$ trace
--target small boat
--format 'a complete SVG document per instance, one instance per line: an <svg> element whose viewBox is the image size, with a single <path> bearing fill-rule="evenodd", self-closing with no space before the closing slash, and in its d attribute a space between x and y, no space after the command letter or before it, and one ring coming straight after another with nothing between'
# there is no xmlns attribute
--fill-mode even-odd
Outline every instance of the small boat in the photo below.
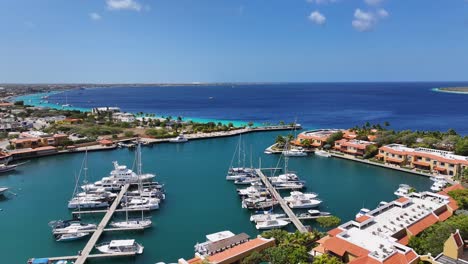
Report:
<svg viewBox="0 0 468 264"><path fill-rule="evenodd" d="M315 193L304 193L297 191L291 191L290 194L290 196L284 197L284 200L287 202L291 202L298 199L313 199L319 196Z"/></svg>
<svg viewBox="0 0 468 264"><path fill-rule="evenodd" d="M138 243L133 239L130 239L126 240L115 240L97 245L96 244L96 249L102 253L108 254L117 253L129 253L142 254L143 252L144 247Z"/></svg>
<svg viewBox="0 0 468 264"><path fill-rule="evenodd" d="M188 141L188 140L183 134L182 132L180 135L179 135L175 138L169 140L169 142L174 143L184 143Z"/></svg>
<svg viewBox="0 0 468 264"><path fill-rule="evenodd" d="M442 190L448 183L448 182L444 180L440 180L435 182L434 183L431 187L430 189L435 192L438 192Z"/></svg>
<svg viewBox="0 0 468 264"><path fill-rule="evenodd" d="M256 229L260 230L271 229L282 228L289 224L290 222L285 220L277 219L273 220L270 220L262 222L257 223L256 225Z"/></svg>
<svg viewBox="0 0 468 264"><path fill-rule="evenodd" d="M283 214L277 214L273 213L270 211L264 211L263 213L259 213L252 215L251 214L250 221L255 222L260 222L270 220L274 220L279 218L283 218L287 215Z"/></svg>
<svg viewBox="0 0 468 264"><path fill-rule="evenodd" d="M328 152L324 150L317 150L313 153L315 153L315 155L323 157L331 157L331 154Z"/></svg>
<svg viewBox="0 0 468 264"><path fill-rule="evenodd" d="M307 156L307 152L305 152L302 148L298 148L298 149L293 148L293 149L286 150L282 151L282 153L284 156L291 157L303 157Z"/></svg>
<svg viewBox="0 0 468 264"><path fill-rule="evenodd" d="M406 184L400 184L398 189L394 192L395 195L400 197L405 196L411 193L412 187Z"/></svg>
<svg viewBox="0 0 468 264"><path fill-rule="evenodd" d="M256 177L245 177L235 180L234 184L241 185L249 185L253 183L261 181L260 180L260 178Z"/></svg>
<svg viewBox="0 0 468 264"><path fill-rule="evenodd" d="M152 226L152 221L149 219L129 219L125 221L112 222L109 224L113 227L120 228L140 228L144 229L148 228Z"/></svg>
<svg viewBox="0 0 468 264"><path fill-rule="evenodd" d="M89 235L91 233L83 232L79 232L76 230L71 230L70 233L61 234L54 236L56 237L56 241L60 242L64 242L78 240Z"/></svg>
<svg viewBox="0 0 468 264"><path fill-rule="evenodd" d="M0 196L6 195L5 194L9 189L10 188L4 187L0 187Z"/></svg>
<svg viewBox="0 0 468 264"><path fill-rule="evenodd" d="M435 182L443 180L445 180L445 177L443 176L432 176L434 177L430 177L430 180Z"/></svg>
<svg viewBox="0 0 468 264"><path fill-rule="evenodd" d="M366 208L361 208L359 212L356 214L355 218L358 218L362 216L368 214L366 213L370 212L370 210Z"/></svg>
<svg viewBox="0 0 468 264"><path fill-rule="evenodd" d="M322 212L318 210L307 210L308 214L314 217L329 216L332 214L328 212Z"/></svg>
<svg viewBox="0 0 468 264"><path fill-rule="evenodd" d="M98 227L94 224L86 224L78 222L71 222L65 223L67 222L61 222L61 224L55 225L53 228L52 233L56 235L64 233L83 232L85 232L90 230L94 230Z"/></svg>
<svg viewBox="0 0 468 264"><path fill-rule="evenodd" d="M322 202L321 200L315 199L298 199L300 200L296 200L289 202L288 201L288 206L293 209L305 209L318 207Z"/></svg>
<svg viewBox="0 0 468 264"><path fill-rule="evenodd" d="M17 165L15 164L12 165L0 164L0 173L8 172L16 169Z"/></svg>

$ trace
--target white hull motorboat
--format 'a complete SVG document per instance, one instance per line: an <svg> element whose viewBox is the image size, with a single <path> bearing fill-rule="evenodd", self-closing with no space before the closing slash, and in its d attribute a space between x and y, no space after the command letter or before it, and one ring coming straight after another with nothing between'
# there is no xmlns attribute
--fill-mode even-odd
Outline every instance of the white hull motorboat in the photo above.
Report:
<svg viewBox="0 0 468 264"><path fill-rule="evenodd" d="M113 240L109 242L100 244L96 246L96 249L102 253L108 254L119 253L129 253L142 254L143 252L144 247L132 239L128 240Z"/></svg>
<svg viewBox="0 0 468 264"><path fill-rule="evenodd" d="M319 196L315 193L304 193L297 191L292 191L291 193L290 191L290 196L284 197L284 200L287 202L293 202L294 200L303 199L314 199L318 197Z"/></svg>
<svg viewBox="0 0 468 264"><path fill-rule="evenodd" d="M271 229L282 228L291 223L285 220L275 219L277 220L271 220L262 222L258 222L256 225L256 229L261 230L266 230Z"/></svg>
<svg viewBox="0 0 468 264"><path fill-rule="evenodd" d="M315 155L323 157L331 157L331 154L329 152L322 150L318 150L314 152L315 154Z"/></svg>
<svg viewBox="0 0 468 264"><path fill-rule="evenodd" d="M322 201L315 199L307 199L305 200L297 200L290 202L288 202L288 206L293 209L306 209L318 207L322 202Z"/></svg>
<svg viewBox="0 0 468 264"><path fill-rule="evenodd" d="M73 241L78 240L89 235L91 233L81 232L69 232L71 233L59 234L61 235L56 235L56 241L61 242Z"/></svg>
<svg viewBox="0 0 468 264"><path fill-rule="evenodd" d="M144 229L148 228L152 226L152 221L148 219L130 219L126 221L122 221L114 222L110 223L111 226L117 228L140 228Z"/></svg>

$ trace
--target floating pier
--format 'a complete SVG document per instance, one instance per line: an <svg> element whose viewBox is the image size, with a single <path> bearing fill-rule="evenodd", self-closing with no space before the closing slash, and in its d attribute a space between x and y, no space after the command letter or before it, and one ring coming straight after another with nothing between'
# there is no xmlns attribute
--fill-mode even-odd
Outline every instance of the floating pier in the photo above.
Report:
<svg viewBox="0 0 468 264"><path fill-rule="evenodd" d="M289 207L281 196L278 192L273 186L269 180L263 173L261 169L256 169L255 171L269 191L270 191L271 195L278 201L283 210L288 216L289 220L294 224L297 229L298 230L302 233L308 232L307 228L305 227L299 219Z"/></svg>
<svg viewBox="0 0 468 264"><path fill-rule="evenodd" d="M74 256L67 256L47 258L50 260L48 261L69 260L75 260L74 264L84 264L87 259L96 258L114 257L123 256L134 256L135 252L127 253L98 254L90 254L100 237L104 231L115 231L136 230L140 230L135 228L105 228L116 211L117 207L120 203L124 195L128 190L131 184L125 184L121 189L118 195L110 207L106 210L99 210L99 212L105 211L106 213L99 224L96 229L91 230L87 230L84 232L93 232L93 234L87 243L82 251L78 255ZM79 213L84 213L82 212L76 212Z"/></svg>

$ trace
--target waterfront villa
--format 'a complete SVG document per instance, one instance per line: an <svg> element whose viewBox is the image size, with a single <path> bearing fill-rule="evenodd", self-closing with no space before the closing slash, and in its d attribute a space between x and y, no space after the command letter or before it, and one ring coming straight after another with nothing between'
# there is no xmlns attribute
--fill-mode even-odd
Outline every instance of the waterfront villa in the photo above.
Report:
<svg viewBox="0 0 468 264"><path fill-rule="evenodd" d="M178 264L200 264L204 263L219 264L240 263L241 260L247 257L255 251L258 252L275 245L275 239L273 238L267 239L260 236L254 239L243 239L242 241L236 240L237 236L243 235L248 236L245 234L241 234L234 237L221 240L210 245L210 251L211 253L207 256L203 256L197 253L196 252L195 257L189 260L186 260L182 258L178 260Z"/></svg>
<svg viewBox="0 0 468 264"><path fill-rule="evenodd" d="M425 148L410 148L400 144L391 144L379 148L379 152L376 158L384 162L412 168L434 172L438 172L439 174L455 176L463 172L464 169L468 168L468 157L456 155L452 152Z"/></svg>
<svg viewBox="0 0 468 264"><path fill-rule="evenodd" d="M445 188L443 192L436 193L426 192L412 193L406 197L402 197L394 201L384 204L360 217L345 223L336 228L329 231L328 235L318 241L319 245L311 251L312 255L330 254L339 258L346 263L359 264L397 263L406 264L419 263L420 257L413 249L407 247L410 237L418 234L437 222L443 221L450 217L458 207L455 201L445 193L450 190ZM464 188L457 185L449 188Z"/></svg>
<svg viewBox="0 0 468 264"><path fill-rule="evenodd" d="M318 148L322 148L326 143L329 137L333 134L342 131L344 131L340 129L321 129L317 130L305 131L301 133L297 136L297 138L291 143L297 146L302 146L304 141L308 140L311 147Z"/></svg>
<svg viewBox="0 0 468 264"><path fill-rule="evenodd" d="M339 140L335 141L335 144L333 148L338 151L348 154L356 156L364 156L364 155L366 151L366 147L370 145L375 145L375 143L368 141L358 140L354 139L350 140L344 139Z"/></svg>
<svg viewBox="0 0 468 264"><path fill-rule="evenodd" d="M34 148L48 146L59 146L68 139L68 135L64 134L55 134L51 136L44 133L39 133L39 131L32 131L28 132L24 132L20 134L19 138L13 139L10 140L10 144L16 149L29 148Z"/></svg>

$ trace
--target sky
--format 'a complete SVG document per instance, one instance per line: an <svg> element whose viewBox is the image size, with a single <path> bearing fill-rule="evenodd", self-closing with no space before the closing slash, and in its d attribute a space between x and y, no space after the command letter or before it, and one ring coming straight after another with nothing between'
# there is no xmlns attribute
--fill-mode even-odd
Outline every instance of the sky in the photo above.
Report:
<svg viewBox="0 0 468 264"><path fill-rule="evenodd" d="M0 83L78 83L233 82L328 82L419 81L468 81L468 0L40 0L0 0Z"/></svg>

